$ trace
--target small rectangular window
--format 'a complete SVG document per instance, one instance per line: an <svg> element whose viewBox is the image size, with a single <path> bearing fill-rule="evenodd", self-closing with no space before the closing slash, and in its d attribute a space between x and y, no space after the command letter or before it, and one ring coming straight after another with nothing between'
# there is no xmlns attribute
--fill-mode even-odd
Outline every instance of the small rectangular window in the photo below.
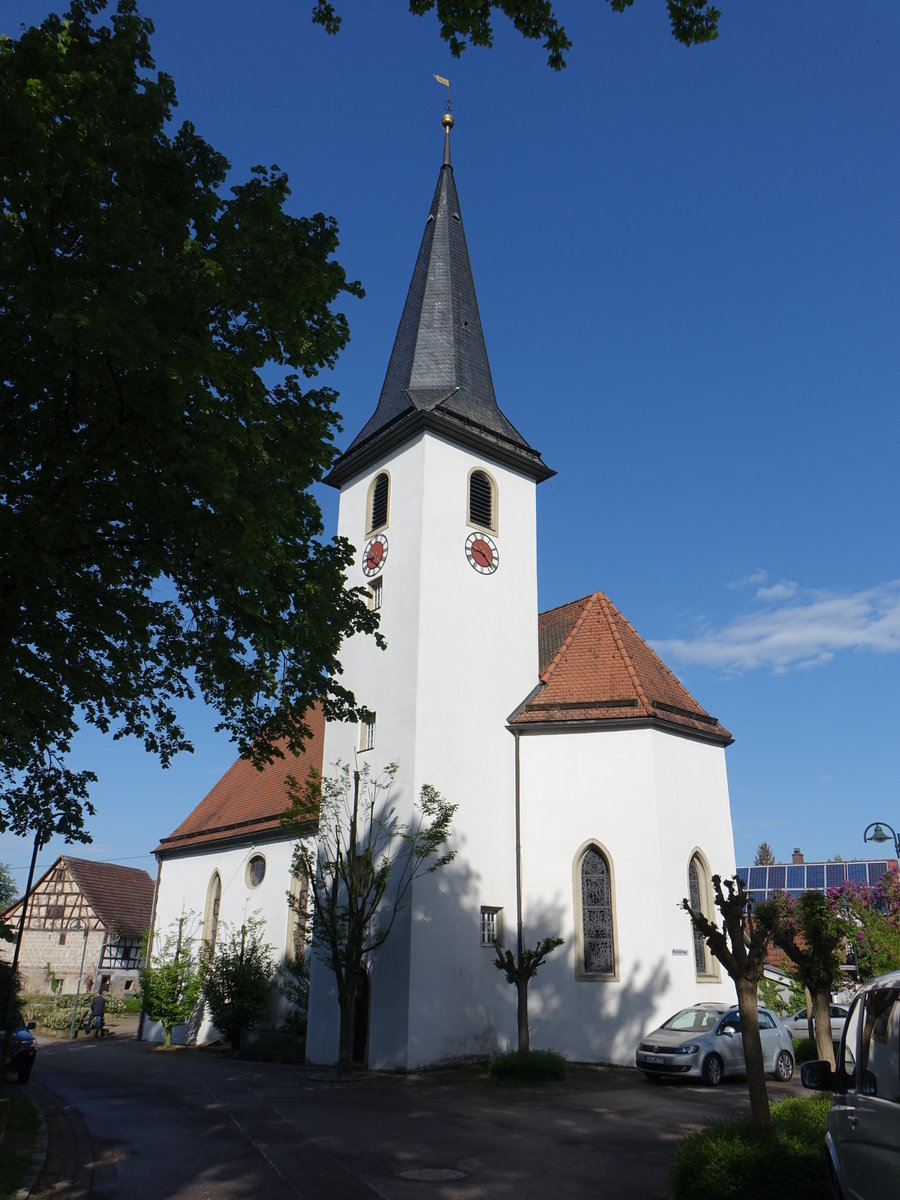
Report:
<svg viewBox="0 0 900 1200"><path fill-rule="evenodd" d="M502 925L502 907L481 906L481 946L493 949L495 943L502 943L503 938Z"/></svg>
<svg viewBox="0 0 900 1200"><path fill-rule="evenodd" d="M67 936L65 932L59 934L59 945L66 945L66 936Z"/></svg>
<svg viewBox="0 0 900 1200"><path fill-rule="evenodd" d="M369 582L369 607L372 611L376 611L380 610L382 606L383 582L382 577Z"/></svg>
<svg viewBox="0 0 900 1200"><path fill-rule="evenodd" d="M366 751L374 748L375 740L375 722L376 718L374 713L373 713L360 723L360 728L359 751Z"/></svg>

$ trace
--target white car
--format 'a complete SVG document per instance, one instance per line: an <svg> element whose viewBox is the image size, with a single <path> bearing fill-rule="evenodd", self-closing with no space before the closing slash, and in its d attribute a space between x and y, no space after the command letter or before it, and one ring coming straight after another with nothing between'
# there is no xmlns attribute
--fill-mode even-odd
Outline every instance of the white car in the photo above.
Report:
<svg viewBox="0 0 900 1200"><path fill-rule="evenodd" d="M864 984L851 1004L835 1071L824 1061L803 1064L800 1076L805 1087L817 1090L833 1090L833 1103L827 1119L826 1147L831 1185L837 1200L883 1200L900 1195L900 970L871 980Z"/></svg>
<svg viewBox="0 0 900 1200"><path fill-rule="evenodd" d="M830 1007L831 1029L832 1041L839 1042L843 1033L846 1020L849 1010L847 1005L831 1003ZM802 1039L809 1037L809 1028L806 1011L805 1008L786 1020L786 1024L795 1038Z"/></svg>
<svg viewBox="0 0 900 1200"><path fill-rule="evenodd" d="M651 1081L665 1077L698 1078L710 1086L717 1086L726 1075L746 1074L738 1007L715 1003L702 1003L680 1011L642 1039L635 1053L635 1064ZM790 1081L794 1068L793 1041L787 1026L771 1010L759 1008L759 1024L765 1070L781 1081Z"/></svg>

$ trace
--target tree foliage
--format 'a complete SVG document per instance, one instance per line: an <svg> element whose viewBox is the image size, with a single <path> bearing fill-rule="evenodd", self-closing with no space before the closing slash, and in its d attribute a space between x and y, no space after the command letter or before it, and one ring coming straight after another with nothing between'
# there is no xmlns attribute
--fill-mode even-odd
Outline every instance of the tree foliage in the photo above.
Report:
<svg viewBox="0 0 900 1200"><path fill-rule="evenodd" d="M770 899L755 905L756 919L760 926L768 930L775 945L784 951L793 964L797 977L811 994L815 1024L814 1032L819 1057L834 1066L834 1057L830 1019L830 1006L832 990L842 977L843 949L847 932L847 922L838 909L819 891L809 890L796 897L784 891L777 891Z"/></svg>
<svg viewBox="0 0 900 1200"><path fill-rule="evenodd" d="M900 969L900 874L889 870L875 886L848 881L838 888L828 889L828 902L845 916L847 944L850 956L857 968L860 982L890 971Z"/></svg>
<svg viewBox="0 0 900 1200"><path fill-rule="evenodd" d="M11 871L7 864L0 863L0 911L3 911L10 907L19 896L19 890Z"/></svg>
<svg viewBox="0 0 900 1200"><path fill-rule="evenodd" d="M143 1007L150 1019L161 1023L164 1033L164 1045L172 1045L172 1031L179 1025L186 1023L194 1014L202 995L203 977L199 962L194 957L194 937L184 932L190 918L183 916L154 947L151 956L143 955L145 964L139 971Z"/></svg>
<svg viewBox="0 0 900 1200"><path fill-rule="evenodd" d="M528 985L548 955L564 943L564 938L549 936L537 943L534 950L521 946L515 955L510 949L503 950L496 941L494 945L496 956L493 964L505 974L508 983L515 986L517 990L517 1029L519 1053L528 1053L530 1049L530 1033L528 1017Z"/></svg>
<svg viewBox="0 0 900 1200"><path fill-rule="evenodd" d="M549 67L559 71L566 66L565 54L573 45L557 17L551 0L409 0L409 12L421 16L436 10L442 39L448 43L452 56L459 58L469 42L474 46L490 47L493 43L493 15L495 10L507 17L524 38L542 41ZM709 0L665 0L672 32L676 40L687 46L708 42L717 38L720 12ZM341 20L333 0L316 0L312 19L333 35L339 31ZM606 0L614 12L623 13L635 0Z"/></svg>
<svg viewBox="0 0 900 1200"><path fill-rule="evenodd" d="M686 897L682 902L682 908L689 914L693 927L703 936L710 951L722 964L735 983L741 1019L741 1029L752 1117L755 1124L763 1128L771 1124L759 1027L757 995L759 983L763 977L770 934L768 930L754 921L743 882L738 876L724 881L716 874L712 878L715 903L723 921L721 929L700 911L693 908Z"/></svg>
<svg viewBox="0 0 900 1200"><path fill-rule="evenodd" d="M754 860L754 865L771 865L775 863L776 859L771 847L767 841L762 841L757 848Z"/></svg>
<svg viewBox="0 0 900 1200"><path fill-rule="evenodd" d="M368 767L352 772L346 764L337 763L335 776L319 777L313 771L305 786L290 780L292 803L284 817L285 828L297 830L318 819L318 847L299 841L291 868L296 877L304 882L313 907L312 942L314 952L334 973L340 1009L339 1066L344 1072L352 1070L353 1034L357 990L365 974L366 960L386 942L397 916L407 902L413 882L421 875L434 872L453 861L456 851L446 849L457 804L450 804L428 783L421 788L416 819L411 824L400 822L389 801L397 766L391 763L377 778ZM291 895L290 901L295 907L300 901Z"/></svg>
<svg viewBox="0 0 900 1200"><path fill-rule="evenodd" d="M205 965L203 973L203 996L208 1006L213 1023L230 1043L233 1050L239 1049L242 1035L255 1024L269 997L276 969L271 946L264 939L265 922L250 916L238 931L223 928L214 955Z"/></svg>
<svg viewBox="0 0 900 1200"><path fill-rule="evenodd" d="M309 490L334 461L335 392L308 382L333 363L349 337L346 318L332 307L342 293L363 294L332 257L339 241L335 221L321 213L302 218L288 214L289 180L277 167L254 169L251 179L222 192L229 164L187 123L171 126L176 97L172 78L153 69L150 21L126 0L102 23L106 0L72 0L67 11L0 43L0 737L0 785L23 820L55 779L83 800L90 774L66 775L64 759L79 721L138 739L165 764L188 744L176 714L177 703L199 693L246 752L265 762L283 737L295 748L304 736L303 711L321 696L330 715L348 712L353 698L334 681L342 636L377 625L358 590L344 590L344 574L353 552L345 541L323 542L321 514Z"/></svg>

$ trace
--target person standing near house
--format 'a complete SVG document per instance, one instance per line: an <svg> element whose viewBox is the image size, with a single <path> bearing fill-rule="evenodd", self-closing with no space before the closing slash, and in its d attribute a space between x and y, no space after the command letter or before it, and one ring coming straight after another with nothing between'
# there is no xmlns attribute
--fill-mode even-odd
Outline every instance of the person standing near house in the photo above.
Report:
<svg viewBox="0 0 900 1200"><path fill-rule="evenodd" d="M106 1001L103 993L99 992L92 999L90 1007L90 1013L86 1028L86 1033L90 1034L93 1023L96 1021L96 1032L95 1037L99 1037L103 1027Z"/></svg>

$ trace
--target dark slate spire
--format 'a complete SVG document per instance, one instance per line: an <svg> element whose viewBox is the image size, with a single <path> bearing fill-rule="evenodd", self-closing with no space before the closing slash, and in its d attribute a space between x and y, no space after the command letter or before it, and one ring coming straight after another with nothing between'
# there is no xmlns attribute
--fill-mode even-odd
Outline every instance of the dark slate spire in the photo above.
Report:
<svg viewBox="0 0 900 1200"><path fill-rule="evenodd" d="M389 450L426 427L516 467L540 481L554 474L499 409L494 391L450 157L450 131L454 118L448 113L441 119L445 130L444 157L411 282L376 411L333 468L327 481L337 486Z"/></svg>

